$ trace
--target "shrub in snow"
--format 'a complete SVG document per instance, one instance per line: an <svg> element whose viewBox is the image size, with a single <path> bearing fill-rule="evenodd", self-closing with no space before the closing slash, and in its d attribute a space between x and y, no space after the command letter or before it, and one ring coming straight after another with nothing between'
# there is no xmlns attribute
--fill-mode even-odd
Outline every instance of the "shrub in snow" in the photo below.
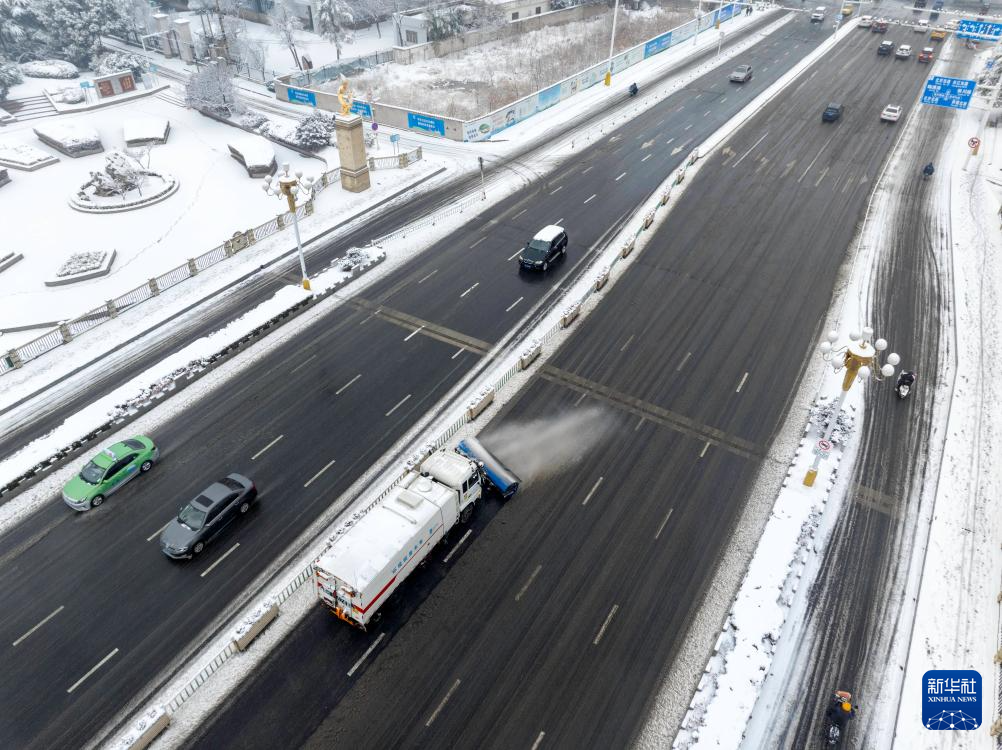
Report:
<svg viewBox="0 0 1002 750"><path fill-rule="evenodd" d="M79 69L72 63L60 60L39 60L20 64L20 69L24 76L36 78L70 79L79 77Z"/></svg>
<svg viewBox="0 0 1002 750"><path fill-rule="evenodd" d="M63 277L77 274L99 269L107 256L107 252L104 251L74 252L60 267L56 273L56 277Z"/></svg>
<svg viewBox="0 0 1002 750"><path fill-rule="evenodd" d="M239 123L243 126L256 131L260 130L268 121L268 117L256 111L249 110L240 115Z"/></svg>
<svg viewBox="0 0 1002 750"><path fill-rule="evenodd" d="M95 72L100 75L105 75L122 71L131 71L137 79L141 78L145 69L145 60L139 55L126 52L111 52L102 56L94 68Z"/></svg>
<svg viewBox="0 0 1002 750"><path fill-rule="evenodd" d="M334 131L334 118L321 111L315 111L300 120L295 132L296 143L306 149L315 151L330 144L331 135Z"/></svg>
<svg viewBox="0 0 1002 750"><path fill-rule="evenodd" d="M242 112L243 108L238 99L229 68L223 63L215 62L190 75L185 85L185 101L188 106L200 111L227 118Z"/></svg>
<svg viewBox="0 0 1002 750"><path fill-rule="evenodd" d="M366 250L359 248L351 248L345 254L340 261L340 266L342 271L349 272L355 267L367 264L370 260L370 255Z"/></svg>
<svg viewBox="0 0 1002 750"><path fill-rule="evenodd" d="M83 89L79 88L72 88L68 87L62 89L57 95L58 100L67 104L77 104L85 102L85 94Z"/></svg>
<svg viewBox="0 0 1002 750"><path fill-rule="evenodd" d="M21 83L23 79L22 73L17 65L9 62L0 55L0 101L5 99L11 86Z"/></svg>

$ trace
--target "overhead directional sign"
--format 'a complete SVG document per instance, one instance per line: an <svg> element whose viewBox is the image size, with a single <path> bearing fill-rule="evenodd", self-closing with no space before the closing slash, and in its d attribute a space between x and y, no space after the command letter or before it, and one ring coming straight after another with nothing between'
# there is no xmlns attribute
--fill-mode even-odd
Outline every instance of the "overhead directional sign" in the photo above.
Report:
<svg viewBox="0 0 1002 750"><path fill-rule="evenodd" d="M961 38L998 39L1002 34L1002 23L965 19L961 19L959 23L956 35Z"/></svg>
<svg viewBox="0 0 1002 750"><path fill-rule="evenodd" d="M954 78L943 76L933 76L927 81L922 97L922 103L944 107L960 109L967 109L974 92L976 84L975 80Z"/></svg>

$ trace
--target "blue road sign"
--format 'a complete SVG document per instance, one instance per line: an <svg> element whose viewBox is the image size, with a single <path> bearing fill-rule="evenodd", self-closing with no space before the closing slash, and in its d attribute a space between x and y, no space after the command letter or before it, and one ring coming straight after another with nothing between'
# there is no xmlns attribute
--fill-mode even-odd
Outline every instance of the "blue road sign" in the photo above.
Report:
<svg viewBox="0 0 1002 750"><path fill-rule="evenodd" d="M976 84L975 80L953 78L944 76L933 76L927 81L922 97L922 103L938 106L960 109L967 109L974 92Z"/></svg>
<svg viewBox="0 0 1002 750"><path fill-rule="evenodd" d="M963 19L960 20L956 34L961 38L983 38L998 39L1002 34L1002 23Z"/></svg>
<svg viewBox="0 0 1002 750"><path fill-rule="evenodd" d="M316 98L314 92L296 88L290 87L287 89L288 95L288 100L292 103L308 104L312 106L316 107Z"/></svg>
<svg viewBox="0 0 1002 750"><path fill-rule="evenodd" d="M397 134L391 134L389 139L391 143L395 143L399 141L399 135Z"/></svg>

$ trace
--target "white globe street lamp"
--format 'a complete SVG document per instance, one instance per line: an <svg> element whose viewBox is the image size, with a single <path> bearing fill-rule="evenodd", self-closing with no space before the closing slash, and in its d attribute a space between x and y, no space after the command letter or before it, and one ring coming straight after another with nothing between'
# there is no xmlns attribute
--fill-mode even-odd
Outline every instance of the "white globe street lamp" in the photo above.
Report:
<svg viewBox="0 0 1002 750"><path fill-rule="evenodd" d="M276 175L273 179L265 176L262 188L266 194L275 196L279 198L285 197L292 217L302 275L302 287L307 290L311 289L307 273L298 222L296 206L296 197L301 190L310 195L316 181L310 176L304 177L302 170L298 170L291 176L289 172L290 168L289 163L282 163L282 174Z"/></svg>

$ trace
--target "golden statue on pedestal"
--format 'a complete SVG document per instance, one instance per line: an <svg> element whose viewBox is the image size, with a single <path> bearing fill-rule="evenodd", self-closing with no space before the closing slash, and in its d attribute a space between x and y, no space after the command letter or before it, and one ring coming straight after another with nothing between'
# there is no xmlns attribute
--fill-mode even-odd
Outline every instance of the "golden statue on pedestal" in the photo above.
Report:
<svg viewBox="0 0 1002 750"><path fill-rule="evenodd" d="M341 105L341 114L346 115L350 114L351 109L354 99L354 93L350 90L348 80L342 76L342 81L338 90L338 99Z"/></svg>

